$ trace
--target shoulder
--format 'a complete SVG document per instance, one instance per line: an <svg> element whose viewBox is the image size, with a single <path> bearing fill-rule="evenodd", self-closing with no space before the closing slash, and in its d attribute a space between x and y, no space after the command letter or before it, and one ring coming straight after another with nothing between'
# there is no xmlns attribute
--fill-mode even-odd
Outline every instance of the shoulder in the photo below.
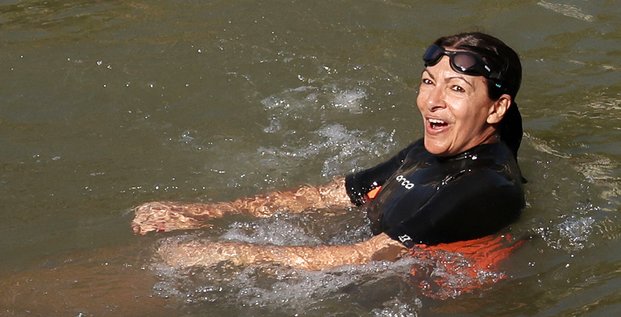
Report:
<svg viewBox="0 0 621 317"><path fill-rule="evenodd" d="M509 172L501 166L494 165L492 166L475 168L465 173L446 188L449 195L459 209L470 210L475 214L504 213L513 214L518 213L525 206L525 201L522 183L520 177Z"/></svg>
<svg viewBox="0 0 621 317"><path fill-rule="evenodd" d="M524 198L521 173L509 149L502 142L492 144L485 144L477 147L455 160L456 165L452 167L456 173L445 182L445 194L450 194L452 200L463 203L484 205L488 202L494 201L497 205L505 202L513 206L523 204Z"/></svg>

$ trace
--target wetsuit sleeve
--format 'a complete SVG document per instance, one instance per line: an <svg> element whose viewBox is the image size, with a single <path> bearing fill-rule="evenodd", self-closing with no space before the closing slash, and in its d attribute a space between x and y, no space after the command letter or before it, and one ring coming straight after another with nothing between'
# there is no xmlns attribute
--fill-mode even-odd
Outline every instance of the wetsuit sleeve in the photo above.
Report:
<svg viewBox="0 0 621 317"><path fill-rule="evenodd" d="M414 214L397 225L389 229L388 235L410 247L417 243L421 243L430 245L479 238L496 232L516 220L524 206L524 200L523 191L519 180L510 180L491 170L483 170L462 176L444 187Z"/></svg>
<svg viewBox="0 0 621 317"><path fill-rule="evenodd" d="M346 175L345 184L347 193L353 203L358 206L363 205L366 200L365 195L378 186L382 186L387 179L394 174L397 169L403 164L403 161L407 155L418 142L416 142L401 151L390 159L371 168L359 172Z"/></svg>

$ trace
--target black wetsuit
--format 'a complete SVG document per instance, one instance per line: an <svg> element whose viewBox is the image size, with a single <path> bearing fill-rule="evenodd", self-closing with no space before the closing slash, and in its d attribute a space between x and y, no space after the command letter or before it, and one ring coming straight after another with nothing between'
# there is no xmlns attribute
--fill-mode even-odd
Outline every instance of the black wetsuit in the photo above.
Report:
<svg viewBox="0 0 621 317"><path fill-rule="evenodd" d="M356 205L362 205L371 221L371 227L374 234L384 233L410 247L418 243L431 245L477 238L494 233L516 220L525 204L520 170L511 152L504 143L483 144L458 155L449 158L435 156L425 150L422 138L401 151L391 159L372 168L346 176L347 193ZM373 200L366 195L380 185L381 189Z"/></svg>

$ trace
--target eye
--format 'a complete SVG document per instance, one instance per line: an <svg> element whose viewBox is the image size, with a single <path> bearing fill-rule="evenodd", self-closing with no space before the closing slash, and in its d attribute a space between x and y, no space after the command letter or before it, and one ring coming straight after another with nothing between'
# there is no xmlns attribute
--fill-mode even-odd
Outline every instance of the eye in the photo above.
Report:
<svg viewBox="0 0 621 317"><path fill-rule="evenodd" d="M427 78L422 78L421 83L426 85L430 85L434 83L433 82L431 79Z"/></svg>
<svg viewBox="0 0 621 317"><path fill-rule="evenodd" d="M458 85L453 85L452 87L451 85L451 90L458 92L465 92L464 88Z"/></svg>

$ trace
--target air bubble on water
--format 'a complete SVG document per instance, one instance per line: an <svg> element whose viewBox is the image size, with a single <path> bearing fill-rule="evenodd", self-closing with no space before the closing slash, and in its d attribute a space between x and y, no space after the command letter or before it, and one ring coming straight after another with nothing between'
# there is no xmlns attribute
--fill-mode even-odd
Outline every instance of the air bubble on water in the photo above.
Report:
<svg viewBox="0 0 621 317"><path fill-rule="evenodd" d="M540 235L549 246L555 249L560 249L570 251L580 250L591 246L590 237L594 228L595 220L593 217L587 216L571 216L564 219L559 224L552 224L546 227L535 228L534 231Z"/></svg>
<svg viewBox="0 0 621 317"><path fill-rule="evenodd" d="M595 221L592 217L573 217L566 220L559 224L560 236L565 239L568 243L567 245L570 250L577 250L582 249L586 246L589 241L588 239L590 235L592 230L592 226Z"/></svg>
<svg viewBox="0 0 621 317"><path fill-rule="evenodd" d="M376 308L371 311L372 316L379 317L414 317L418 316L418 312L422 307L422 301L418 298L414 299L413 303L405 303L397 298L383 303L383 309Z"/></svg>
<svg viewBox="0 0 621 317"><path fill-rule="evenodd" d="M272 117L269 121L269 125L262 130L266 133L275 133L281 130L282 126L280 121L278 118Z"/></svg>
<svg viewBox="0 0 621 317"><path fill-rule="evenodd" d="M192 135L192 132L187 130L185 131L183 131L179 139L180 142L187 144L191 144L194 140L195 139Z"/></svg>
<svg viewBox="0 0 621 317"><path fill-rule="evenodd" d="M336 70L325 65L322 66L322 67L328 74L332 74L337 73Z"/></svg>

